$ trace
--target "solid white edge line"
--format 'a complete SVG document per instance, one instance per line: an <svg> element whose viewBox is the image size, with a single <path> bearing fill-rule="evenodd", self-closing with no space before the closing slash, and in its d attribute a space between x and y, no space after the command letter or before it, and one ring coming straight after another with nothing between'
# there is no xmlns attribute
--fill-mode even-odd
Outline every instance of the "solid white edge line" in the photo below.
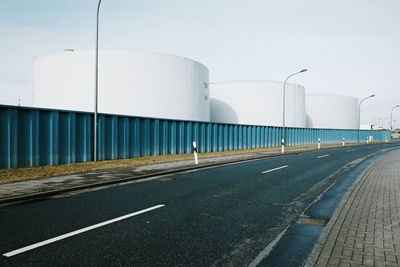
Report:
<svg viewBox="0 0 400 267"><path fill-rule="evenodd" d="M286 165L272 169L264 171L261 173L266 173L274 171L288 167L288 165Z"/></svg>
<svg viewBox="0 0 400 267"><path fill-rule="evenodd" d="M327 154L317 157L318 159L330 156L329 154Z"/></svg>
<svg viewBox="0 0 400 267"><path fill-rule="evenodd" d="M119 221L138 215L148 212L152 210L160 208L166 206L162 204L161 204L145 209L119 217L103 222L87 227L68 233L59 236L46 240L21 248L7 253L3 254L3 256L9 257L28 251L48 244L79 234L88 231Z"/></svg>
<svg viewBox="0 0 400 267"><path fill-rule="evenodd" d="M280 232L272 242L268 244L248 266L249 267L256 267L262 260L268 256L276 245L286 232L291 225L290 223L284 230Z"/></svg>

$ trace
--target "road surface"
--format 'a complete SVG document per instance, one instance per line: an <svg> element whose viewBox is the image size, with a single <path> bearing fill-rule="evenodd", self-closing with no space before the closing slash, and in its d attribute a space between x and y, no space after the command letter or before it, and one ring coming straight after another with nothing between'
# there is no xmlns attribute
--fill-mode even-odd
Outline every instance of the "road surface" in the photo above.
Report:
<svg viewBox="0 0 400 267"><path fill-rule="evenodd" d="M256 160L173 174L141 182L136 182L95 190L54 197L50 199L26 203L0 206L0 238L1 266L246 266L253 262L266 247L330 186L361 162L386 150L398 146L398 144L374 144L317 151Z"/></svg>

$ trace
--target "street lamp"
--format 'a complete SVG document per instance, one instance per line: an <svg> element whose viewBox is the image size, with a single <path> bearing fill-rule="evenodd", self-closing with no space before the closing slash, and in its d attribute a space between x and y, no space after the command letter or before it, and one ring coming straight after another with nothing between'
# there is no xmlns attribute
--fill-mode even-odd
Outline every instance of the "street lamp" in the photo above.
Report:
<svg viewBox="0 0 400 267"><path fill-rule="evenodd" d="M293 76L307 71L307 69L302 69L301 71L294 73L290 75L285 79L283 87L283 122L281 138L281 150L282 154L284 154L285 136L285 98L286 84L289 78Z"/></svg>
<svg viewBox="0 0 400 267"><path fill-rule="evenodd" d="M100 8L101 0L99 0L97 10L97 14L96 35L96 40L95 61L95 86L94 107L94 136L93 151L94 155L93 160L97 162L97 123L98 103L98 43L99 23L99 12Z"/></svg>
<svg viewBox="0 0 400 267"><path fill-rule="evenodd" d="M393 116L393 110L398 107L400 107L400 105L398 105L394 106L391 110L391 115L390 120L391 126L391 130L393 130L393 118L392 120Z"/></svg>
<svg viewBox="0 0 400 267"><path fill-rule="evenodd" d="M361 115L361 110L360 108L363 101L369 98L375 97L374 93L373 95L371 95L362 99L359 104L359 122L358 137L358 144L360 141L360 133L361 123L360 119Z"/></svg>

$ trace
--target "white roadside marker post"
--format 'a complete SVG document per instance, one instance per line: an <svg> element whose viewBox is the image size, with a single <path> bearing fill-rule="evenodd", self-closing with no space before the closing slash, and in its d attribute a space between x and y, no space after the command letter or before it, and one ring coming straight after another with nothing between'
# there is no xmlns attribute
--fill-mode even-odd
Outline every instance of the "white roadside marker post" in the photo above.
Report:
<svg viewBox="0 0 400 267"><path fill-rule="evenodd" d="M196 143L197 142L193 141L193 147L194 155L195 165L198 165L198 161L197 148Z"/></svg>
<svg viewBox="0 0 400 267"><path fill-rule="evenodd" d="M318 151L320 149L321 145L321 140L322 139L318 138Z"/></svg>
<svg viewBox="0 0 400 267"><path fill-rule="evenodd" d="M369 144L369 137L367 137L367 144Z"/></svg>
<svg viewBox="0 0 400 267"><path fill-rule="evenodd" d="M385 140L386 144L388 141L388 137L386 135Z"/></svg>
<svg viewBox="0 0 400 267"><path fill-rule="evenodd" d="M283 155L285 151L284 144L284 139L282 139L281 142L281 152Z"/></svg>
<svg viewBox="0 0 400 267"><path fill-rule="evenodd" d="M342 145L344 148L345 144L345 138L342 138Z"/></svg>

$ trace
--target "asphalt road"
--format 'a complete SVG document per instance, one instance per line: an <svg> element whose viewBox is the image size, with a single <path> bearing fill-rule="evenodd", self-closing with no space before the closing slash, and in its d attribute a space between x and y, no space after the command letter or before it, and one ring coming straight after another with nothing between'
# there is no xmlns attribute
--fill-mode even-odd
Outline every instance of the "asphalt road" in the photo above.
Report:
<svg viewBox="0 0 400 267"><path fill-rule="evenodd" d="M0 266L247 266L288 226L326 189L363 161L399 144L379 144L317 151L251 161L174 174L138 183L132 183L29 203L0 206Z"/></svg>

